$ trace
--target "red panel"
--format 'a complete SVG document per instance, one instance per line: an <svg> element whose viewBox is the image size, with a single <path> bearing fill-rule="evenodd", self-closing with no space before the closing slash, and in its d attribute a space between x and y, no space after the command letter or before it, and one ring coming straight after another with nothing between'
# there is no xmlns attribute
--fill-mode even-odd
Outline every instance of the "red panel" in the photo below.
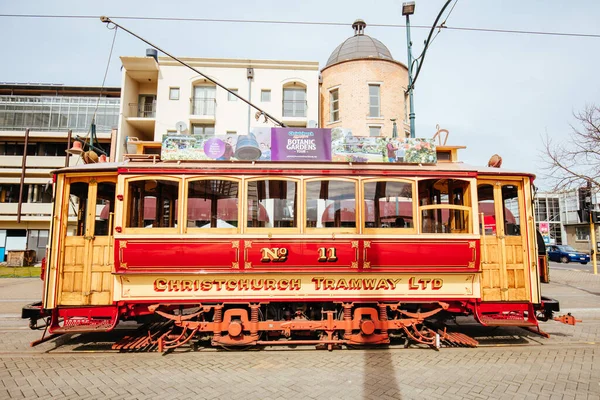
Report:
<svg viewBox="0 0 600 400"><path fill-rule="evenodd" d="M325 240L313 241L291 240L256 240L254 241L245 241L244 252L244 269L261 270L276 270L280 272L307 270L315 271L319 270L334 271L338 270L359 269L359 240ZM281 255L275 258L274 255Z"/></svg>
<svg viewBox="0 0 600 400"><path fill-rule="evenodd" d="M479 271L479 240L472 239L468 240L463 239L457 240L430 240L424 239L416 240L365 240L363 244L365 257L365 263L364 268L369 268L373 271L400 271L417 270L421 272L426 271Z"/></svg>
<svg viewBox="0 0 600 400"><path fill-rule="evenodd" d="M201 240L169 239L158 238L154 239L126 239L116 240L115 247L115 268L118 273L135 272L187 272L220 271L235 272L240 266L240 260L242 241L238 240L227 240L217 239Z"/></svg>

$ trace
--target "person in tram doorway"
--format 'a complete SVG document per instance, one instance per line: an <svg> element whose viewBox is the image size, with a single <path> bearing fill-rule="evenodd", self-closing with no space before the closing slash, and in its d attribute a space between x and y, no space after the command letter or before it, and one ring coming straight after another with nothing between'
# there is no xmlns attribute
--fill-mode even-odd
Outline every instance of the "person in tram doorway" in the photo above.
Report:
<svg viewBox="0 0 600 400"><path fill-rule="evenodd" d="M403 218L401 217L397 217L395 221L395 227L398 228L404 228L405 226L405 222Z"/></svg>
<svg viewBox="0 0 600 400"><path fill-rule="evenodd" d="M390 139L389 137L388 142L386 147L387 151L388 161L391 162L396 162L396 151L399 149L394 146L394 144L391 137Z"/></svg>

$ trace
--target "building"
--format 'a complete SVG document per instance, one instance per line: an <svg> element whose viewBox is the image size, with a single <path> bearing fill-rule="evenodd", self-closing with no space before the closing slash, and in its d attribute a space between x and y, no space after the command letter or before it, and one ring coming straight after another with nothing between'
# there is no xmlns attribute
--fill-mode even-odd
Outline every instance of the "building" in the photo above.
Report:
<svg viewBox="0 0 600 400"><path fill-rule="evenodd" d="M590 225L587 221L582 222L578 212L580 209L578 190L570 190L572 191L557 193L537 193L535 200L536 216L536 223L539 229L541 223L548 225L549 231L547 242L551 244L558 244L569 245L579 251L590 252L593 247L591 242ZM596 192L591 199L593 210L600 210L600 198ZM600 238L600 232L596 225L596 236L597 242Z"/></svg>
<svg viewBox="0 0 600 400"><path fill-rule="evenodd" d="M103 149L110 153L112 130L117 126L120 100L120 88L69 86L55 84L24 84L0 83L0 261L5 261L7 250L34 250L39 261L44 255L50 224L52 193L51 171L66 166L68 133L72 130L72 135L84 137L90 132L92 117L96 114L97 136ZM79 157L69 157L68 164L73 165L79 161ZM27 146L25 151L25 131L30 128ZM19 197L22 190L22 201L19 219ZM21 177L24 185L21 191ZM22 169L24 157L26 164Z"/></svg>
<svg viewBox="0 0 600 400"><path fill-rule="evenodd" d="M324 128L341 128L350 129L355 136L392 136L393 122L396 121L400 137L409 136L410 131L408 123L406 106L407 100L405 94L408 84L408 70L405 65L395 60L386 46L378 40L364 34L366 23L360 19L353 23L354 35L346 40L333 51L322 71L320 126Z"/></svg>
<svg viewBox="0 0 600 400"><path fill-rule="evenodd" d="M116 154L119 161L125 153L136 153L135 144L146 142L160 142L163 135L178 132L196 134L247 134L255 127L272 127L274 123L265 121L263 117L257 118L256 110L194 71L167 57L158 57L150 49L146 57L121 57L123 66L121 115L118 130ZM308 61L275 61L197 58L182 58L186 63L253 103L288 126L301 127L316 127L319 119L319 77L318 62ZM154 149L144 149L139 152L149 153Z"/></svg>

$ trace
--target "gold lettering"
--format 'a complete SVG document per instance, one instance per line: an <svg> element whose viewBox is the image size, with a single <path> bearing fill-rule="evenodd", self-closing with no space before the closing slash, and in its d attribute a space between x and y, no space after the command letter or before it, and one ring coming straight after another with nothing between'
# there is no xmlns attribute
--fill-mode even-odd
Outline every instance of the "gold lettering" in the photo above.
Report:
<svg viewBox="0 0 600 400"><path fill-rule="evenodd" d="M161 279L157 279L154 283L154 290L158 292L164 292L167 288L167 283L165 280Z"/></svg>
<svg viewBox="0 0 600 400"><path fill-rule="evenodd" d="M443 280L438 278L432 280L432 290L438 290L442 288L443 284Z"/></svg>
<svg viewBox="0 0 600 400"><path fill-rule="evenodd" d="M263 287L263 283L264 285L263 279L252 279L251 284L252 290L261 290Z"/></svg>
<svg viewBox="0 0 600 400"><path fill-rule="evenodd" d="M277 286L278 290L283 290L287 289L289 284L289 280L287 279L281 279L280 281L279 279Z"/></svg>
<svg viewBox="0 0 600 400"><path fill-rule="evenodd" d="M366 290L373 290L375 287L377 280L375 279L363 279L363 288Z"/></svg>
<svg viewBox="0 0 600 400"><path fill-rule="evenodd" d="M318 251L318 262L325 262L327 261L326 248L322 247L317 249Z"/></svg>
<svg viewBox="0 0 600 400"><path fill-rule="evenodd" d="M313 277L311 281L315 283L315 290L320 290L324 279L323 277Z"/></svg>
<svg viewBox="0 0 600 400"><path fill-rule="evenodd" d="M203 291L209 291L211 290L213 285L212 282L212 281L207 280L203 280L201 286Z"/></svg>
<svg viewBox="0 0 600 400"><path fill-rule="evenodd" d="M380 279L377 285L376 290L387 289L388 289L388 283L387 279Z"/></svg>
<svg viewBox="0 0 600 400"><path fill-rule="evenodd" d="M339 279L336 286L336 290L342 289L346 290L348 289L348 285L345 279L341 278L343 279Z"/></svg>
<svg viewBox="0 0 600 400"><path fill-rule="evenodd" d="M168 291L180 291L180 281L176 280L169 280L168 283Z"/></svg>
<svg viewBox="0 0 600 400"><path fill-rule="evenodd" d="M408 282L409 290L417 290L419 289L419 285L417 284L415 284L415 277L411 277Z"/></svg>
<svg viewBox="0 0 600 400"><path fill-rule="evenodd" d="M226 281L223 279L219 279L217 280L213 280L213 284L216 286L216 290L219 291L221 290Z"/></svg>
<svg viewBox="0 0 600 400"><path fill-rule="evenodd" d="M327 261L329 262L333 262L337 261L336 248L329 248L328 250L328 254Z"/></svg>
<svg viewBox="0 0 600 400"><path fill-rule="evenodd" d="M392 290L395 290L397 285L401 280L402 279L388 279L388 282Z"/></svg>
<svg viewBox="0 0 600 400"><path fill-rule="evenodd" d="M333 279L325 279L324 284L324 289L327 290L333 290L335 286L335 280Z"/></svg>
<svg viewBox="0 0 600 400"><path fill-rule="evenodd" d="M275 279L266 279L265 282L265 290L275 290L276 288L276 283Z"/></svg>
<svg viewBox="0 0 600 400"><path fill-rule="evenodd" d="M238 282L238 290L249 290L249 281L246 279L240 279Z"/></svg>
<svg viewBox="0 0 600 400"><path fill-rule="evenodd" d="M300 290L301 286L301 279L291 279L290 282L289 287L290 285L290 290Z"/></svg>
<svg viewBox="0 0 600 400"><path fill-rule="evenodd" d="M360 279L351 279L349 282L349 289L356 290L360 290L362 287L362 280Z"/></svg>
<svg viewBox="0 0 600 400"><path fill-rule="evenodd" d="M259 251L261 251L261 262L269 262L278 259L278 253L277 255L278 248L263 248Z"/></svg>
<svg viewBox="0 0 600 400"><path fill-rule="evenodd" d="M235 289L237 285L237 281L235 280L228 280L226 283L226 290L231 291L235 290Z"/></svg>
<svg viewBox="0 0 600 400"><path fill-rule="evenodd" d="M182 286L181 291L192 291L192 285L193 285L192 281L188 280L183 280L182 282Z"/></svg>

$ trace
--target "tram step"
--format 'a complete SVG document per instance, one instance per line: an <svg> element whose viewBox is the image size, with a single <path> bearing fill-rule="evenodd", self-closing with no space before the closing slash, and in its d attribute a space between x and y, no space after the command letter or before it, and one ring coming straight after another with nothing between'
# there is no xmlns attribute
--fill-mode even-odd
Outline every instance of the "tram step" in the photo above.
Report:
<svg viewBox="0 0 600 400"><path fill-rule="evenodd" d="M440 339L443 344L449 347L476 347L480 344L478 341L462 333L456 332L449 332L445 329L443 330L438 330L438 334L440 335Z"/></svg>
<svg viewBox="0 0 600 400"><path fill-rule="evenodd" d="M115 325L115 321L111 319L90 319L83 317L79 318L77 317L73 317L64 320L64 325L52 329L52 334L78 333L95 332L107 332L113 329Z"/></svg>
<svg viewBox="0 0 600 400"><path fill-rule="evenodd" d="M501 315L487 316L483 316L479 319L481 323L486 326L511 326L530 327L534 327L538 325L535 322L525 319L521 316L510 316L499 314Z"/></svg>

